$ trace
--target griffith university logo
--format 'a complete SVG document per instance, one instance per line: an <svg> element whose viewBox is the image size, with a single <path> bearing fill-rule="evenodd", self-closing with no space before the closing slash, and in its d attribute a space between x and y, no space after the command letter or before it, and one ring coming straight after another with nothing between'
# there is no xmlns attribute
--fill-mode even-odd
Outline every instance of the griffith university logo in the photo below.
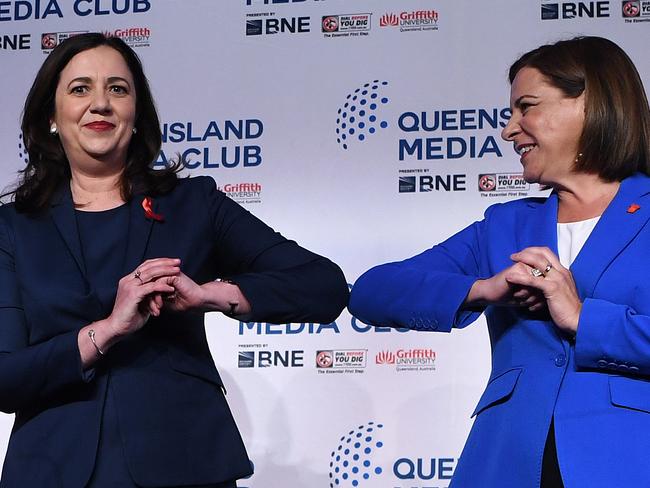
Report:
<svg viewBox="0 0 650 488"><path fill-rule="evenodd" d="M371 421L365 425L361 425L341 437L338 446L331 454L329 478L330 478L329 488L362 488L366 486L365 482L373 477L381 475L383 471L382 467L373 464L372 459L375 452L383 447L383 443L379 438L383 425Z"/></svg>
<svg viewBox="0 0 650 488"><path fill-rule="evenodd" d="M388 127L388 122L381 117L382 107L389 103L389 99L383 93L388 85L388 81L373 80L356 89L347 95L344 104L337 110L336 131L337 144L346 150L354 141L362 142L372 135L376 134L379 129L384 129Z"/></svg>

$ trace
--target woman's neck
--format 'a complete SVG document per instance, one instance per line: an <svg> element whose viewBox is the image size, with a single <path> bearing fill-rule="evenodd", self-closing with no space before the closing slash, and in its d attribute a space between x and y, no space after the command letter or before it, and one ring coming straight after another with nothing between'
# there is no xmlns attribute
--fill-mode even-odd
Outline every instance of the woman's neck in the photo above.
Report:
<svg viewBox="0 0 650 488"><path fill-rule="evenodd" d="M601 215L613 199L617 192L620 185L619 181L609 182L603 181L598 175L581 173L574 175L568 183L556 188L558 196L558 222L563 223L580 221L596 217Z"/></svg>
<svg viewBox="0 0 650 488"><path fill-rule="evenodd" d="M75 207L86 211L98 211L111 209L123 204L124 200L122 196L120 180L121 174L106 176L94 176L76 172L73 172L70 182L70 187Z"/></svg>

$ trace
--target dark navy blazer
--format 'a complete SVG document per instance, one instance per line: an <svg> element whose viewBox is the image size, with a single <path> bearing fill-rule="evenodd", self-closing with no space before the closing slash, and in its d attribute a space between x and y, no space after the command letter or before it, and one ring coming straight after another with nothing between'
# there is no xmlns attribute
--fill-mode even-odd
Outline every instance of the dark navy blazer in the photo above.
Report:
<svg viewBox="0 0 650 488"><path fill-rule="evenodd" d="M492 350L492 370L488 384L474 412L475 421L450 485L454 488L539 488L543 453L550 423L554 417L558 460L566 487L650 487L650 263L650 177L638 174L625 179L570 268L583 304L575 341L561 333L546 313L532 313L520 308L490 306L485 309ZM547 246L557 254L557 195L544 199L526 199L490 206L483 221L477 222L437 246L405 261L377 266L360 277L352 291L350 311L367 323L442 332L471 324L480 312L461 310L461 306L476 279L490 277L511 265L510 254L532 246Z"/></svg>
<svg viewBox="0 0 650 488"><path fill-rule="evenodd" d="M16 414L0 484L4 488L23 487L82 488L88 480L94 466L106 387L109 374L128 468L134 480L142 486L199 485L240 478L251 473L251 465L221 389L222 384L206 343L203 313L163 313L159 318L151 318L144 328L113 347L91 371L82 372L77 340L79 328L109 315L87 280L70 192L66 185L53 201L50 210L36 216L17 213L12 203L0 208L0 410ZM154 212L164 216L163 223L146 217L140 195L130 200L127 252L121 275L126 276L148 257L180 257L183 272L200 284L222 277L235 281L253 306L247 320L275 322L329 322L335 319L347 302L347 287L343 274L335 264L282 237L217 190L212 178L182 179L171 193L154 199Z"/></svg>

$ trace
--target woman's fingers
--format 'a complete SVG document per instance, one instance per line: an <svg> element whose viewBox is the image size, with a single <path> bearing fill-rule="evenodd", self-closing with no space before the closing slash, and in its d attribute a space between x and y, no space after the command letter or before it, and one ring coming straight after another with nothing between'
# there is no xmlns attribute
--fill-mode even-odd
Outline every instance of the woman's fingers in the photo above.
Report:
<svg viewBox="0 0 650 488"><path fill-rule="evenodd" d="M180 272L180 260L176 260L164 259L157 262L153 262L146 265L143 264L134 270L133 279L140 282L142 284L158 279L165 276L177 276Z"/></svg>
<svg viewBox="0 0 650 488"><path fill-rule="evenodd" d="M560 262L557 256L547 247L529 247L511 255L510 257L513 261L525 264L530 267L531 274L535 277L543 277L554 270L561 270L565 269Z"/></svg>

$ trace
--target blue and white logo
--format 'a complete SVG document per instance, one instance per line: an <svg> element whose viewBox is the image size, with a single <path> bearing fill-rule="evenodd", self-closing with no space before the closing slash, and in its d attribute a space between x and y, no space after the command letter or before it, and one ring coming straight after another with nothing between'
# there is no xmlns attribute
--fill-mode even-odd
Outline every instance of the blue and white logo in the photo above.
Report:
<svg viewBox="0 0 650 488"><path fill-rule="evenodd" d="M347 150L350 144L354 141L363 142L368 137L376 133L380 129L388 128L388 122L381 118L381 107L389 103L389 98L383 94L388 86L388 81L375 80L365 84L347 95L345 103L338 109L336 123L336 132L337 142L342 148Z"/></svg>
<svg viewBox="0 0 650 488"><path fill-rule="evenodd" d="M329 475L330 479L330 488L349 487L363 487L365 481L382 474L383 468L373 464L372 459L375 452L383 447L383 442L378 438L383 425L369 422L365 425L361 425L341 437L339 445L331 454L330 469Z"/></svg>
<svg viewBox="0 0 650 488"><path fill-rule="evenodd" d="M19 135L18 150L19 148L18 156L20 160L26 164L30 163L29 162L29 156L26 148L24 145L23 136L22 131Z"/></svg>

